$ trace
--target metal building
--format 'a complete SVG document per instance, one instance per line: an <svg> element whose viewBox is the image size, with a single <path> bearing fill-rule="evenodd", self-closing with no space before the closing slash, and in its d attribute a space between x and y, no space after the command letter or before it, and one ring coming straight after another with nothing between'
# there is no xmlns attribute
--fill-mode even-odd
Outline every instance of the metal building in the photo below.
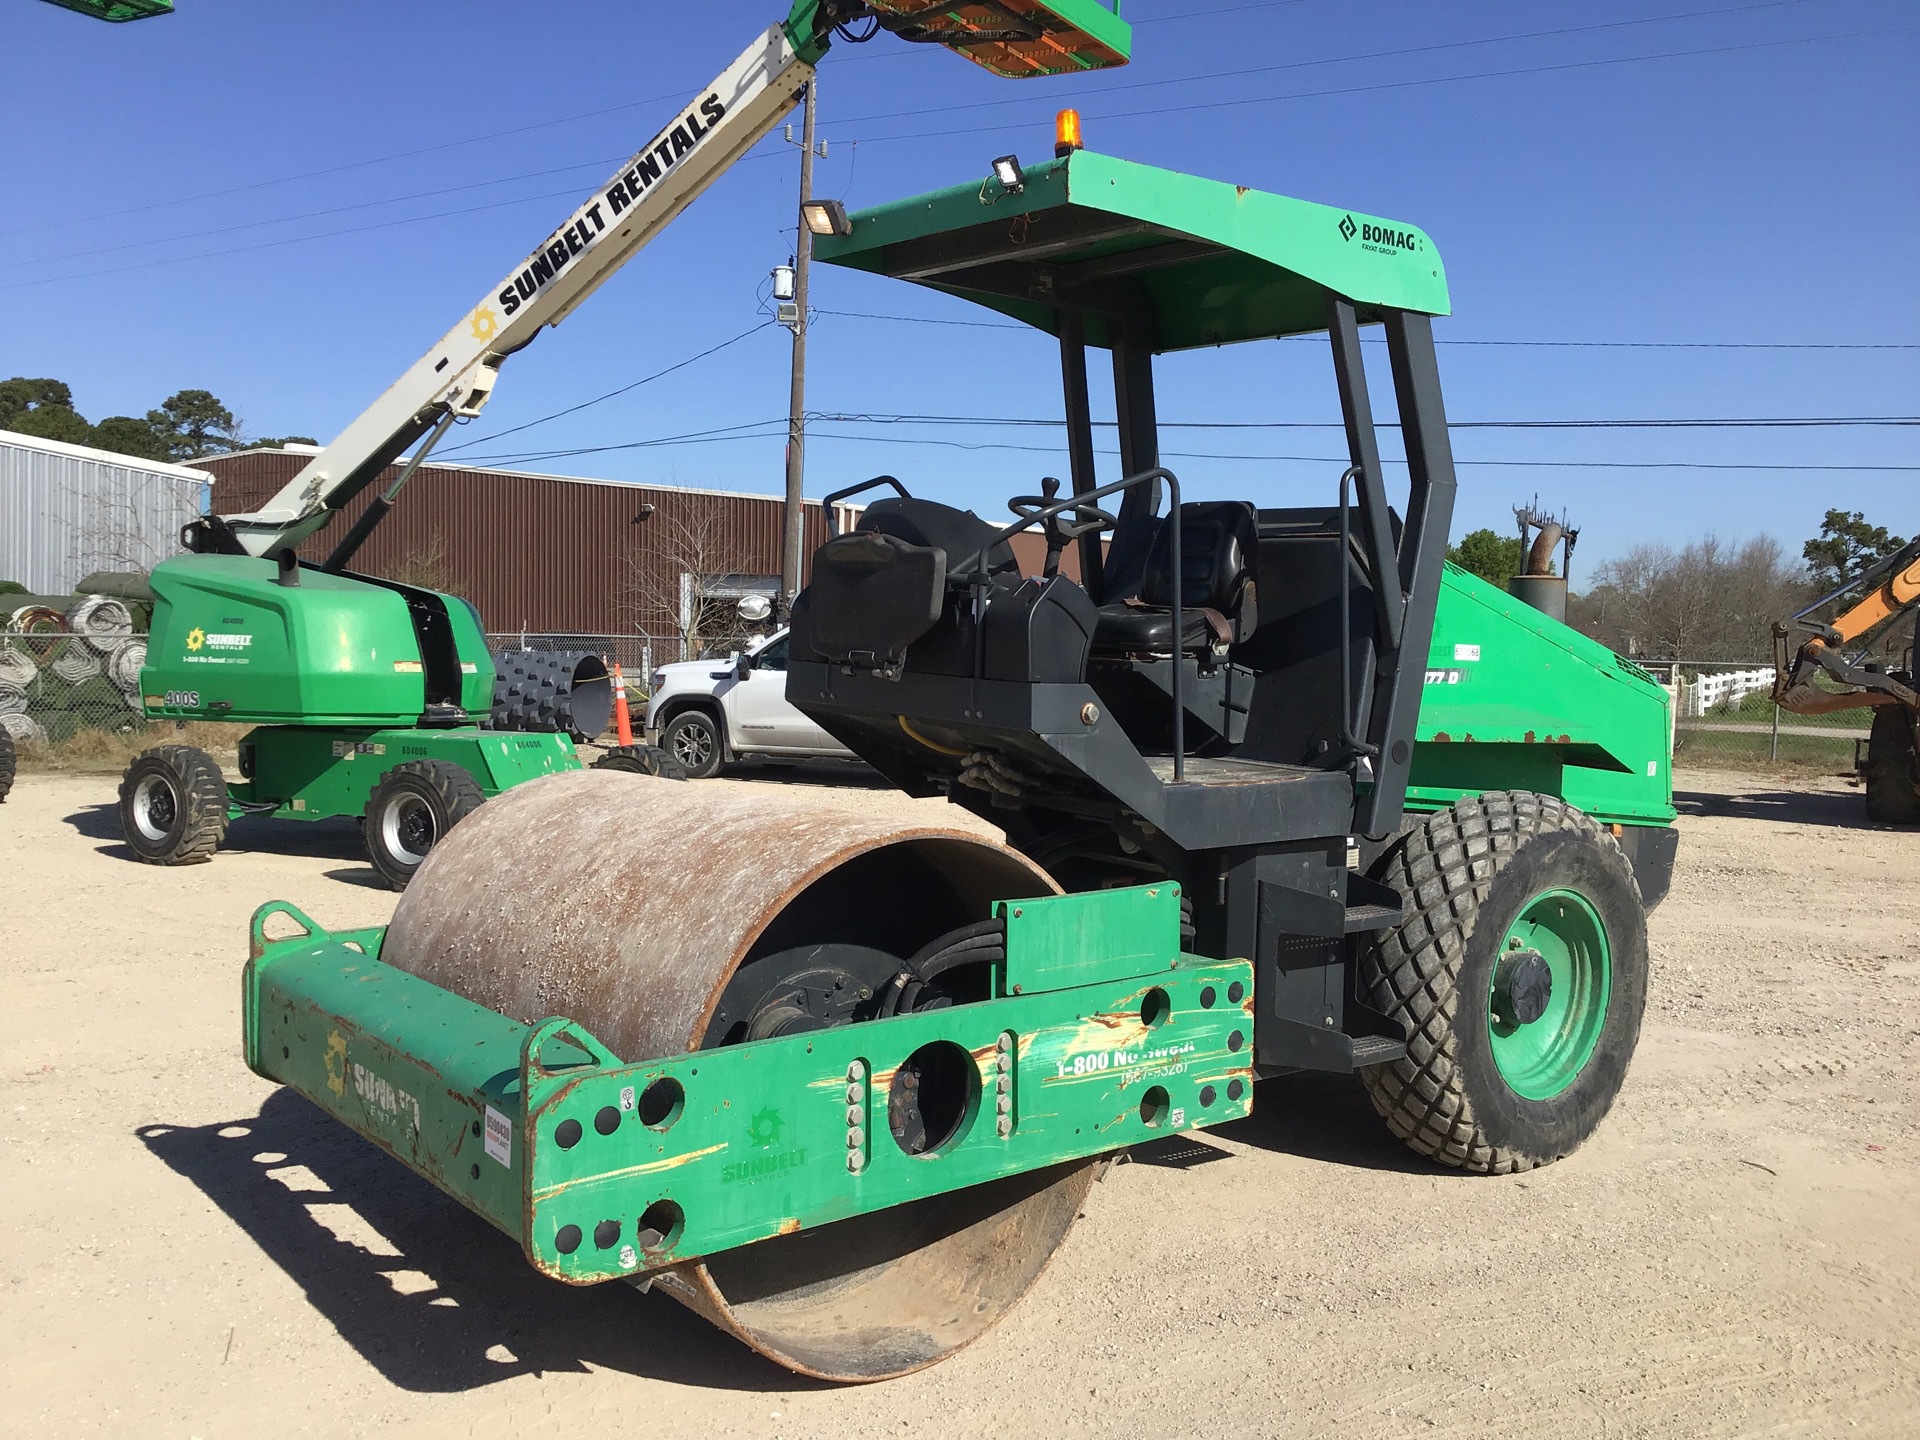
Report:
<svg viewBox="0 0 1920 1440"><path fill-rule="evenodd" d="M95 572L144 570L180 550L179 530L204 512L211 476L203 470L138 459L116 453L0 430L0 580L15 580L37 595L71 594L82 578Z"/></svg>
<svg viewBox="0 0 1920 1440"><path fill-rule="evenodd" d="M353 570L455 593L474 603L489 633L549 637L651 636L655 642L698 649L727 630L740 597L777 591L783 511L781 497L590 480L574 477L427 463L414 473L390 514L351 561ZM212 513L231 514L256 510L309 462L316 448L297 446L212 457L203 462L213 476ZM299 547L302 559L323 560L369 503L399 472L393 467L346 506L334 523ZM807 556L829 536L820 504L806 506L804 550ZM842 524L851 523L860 507L843 507Z"/></svg>

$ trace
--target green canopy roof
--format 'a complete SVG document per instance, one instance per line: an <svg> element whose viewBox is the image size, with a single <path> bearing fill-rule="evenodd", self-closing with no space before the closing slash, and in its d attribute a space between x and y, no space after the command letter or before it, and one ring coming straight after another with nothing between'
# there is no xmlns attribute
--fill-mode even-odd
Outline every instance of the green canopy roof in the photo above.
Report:
<svg viewBox="0 0 1920 1440"><path fill-rule="evenodd" d="M855 213L850 236L817 239L818 260L905 279L960 296L1051 332L1062 308L1081 311L1089 344L1110 345L1117 324L1142 325L1154 351L1167 351L1325 330L1328 293L1353 300L1363 319L1385 308L1446 315L1449 305L1441 258L1425 233L1407 224L1081 151L1028 169L1017 192L989 178Z"/></svg>

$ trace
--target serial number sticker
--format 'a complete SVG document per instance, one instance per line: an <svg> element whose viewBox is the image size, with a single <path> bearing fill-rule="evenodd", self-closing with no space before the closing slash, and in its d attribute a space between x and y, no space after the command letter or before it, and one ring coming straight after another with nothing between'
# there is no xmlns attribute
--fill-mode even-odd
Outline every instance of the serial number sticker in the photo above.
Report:
<svg viewBox="0 0 1920 1440"><path fill-rule="evenodd" d="M511 1167L511 1122L506 1116L489 1105L485 1112L485 1126L484 1143L486 1155L504 1167Z"/></svg>
<svg viewBox="0 0 1920 1440"><path fill-rule="evenodd" d="M1454 649L1454 661L1459 662L1478 662L1481 658L1481 646L1477 644L1455 644Z"/></svg>

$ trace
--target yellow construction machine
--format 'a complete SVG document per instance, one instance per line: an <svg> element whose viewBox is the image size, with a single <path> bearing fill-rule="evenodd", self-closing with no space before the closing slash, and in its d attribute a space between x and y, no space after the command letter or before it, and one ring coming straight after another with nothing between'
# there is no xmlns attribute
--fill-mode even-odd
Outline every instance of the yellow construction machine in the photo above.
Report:
<svg viewBox="0 0 1920 1440"><path fill-rule="evenodd" d="M1870 706L1874 713L1865 755L1855 763L1864 781L1869 817L1887 823L1920 824L1920 696L1915 687L1914 654L1920 643L1920 538L1774 627L1775 701L1784 710L1808 716ZM1915 632L1895 666L1868 657L1867 642L1877 634L1884 634L1910 613L1916 617ZM1824 622L1807 618L1837 603L1846 606ZM1790 655L1790 639L1798 631L1809 637Z"/></svg>

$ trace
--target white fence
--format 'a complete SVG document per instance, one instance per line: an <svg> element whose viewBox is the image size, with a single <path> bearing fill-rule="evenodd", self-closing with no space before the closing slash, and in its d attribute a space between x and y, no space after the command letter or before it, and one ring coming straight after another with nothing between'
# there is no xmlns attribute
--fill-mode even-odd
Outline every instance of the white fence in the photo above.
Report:
<svg viewBox="0 0 1920 1440"><path fill-rule="evenodd" d="M1701 674L1692 681L1681 679L1677 687L1676 718L1700 718L1721 705L1736 705L1752 693L1771 690L1774 680L1774 670L1769 667Z"/></svg>

